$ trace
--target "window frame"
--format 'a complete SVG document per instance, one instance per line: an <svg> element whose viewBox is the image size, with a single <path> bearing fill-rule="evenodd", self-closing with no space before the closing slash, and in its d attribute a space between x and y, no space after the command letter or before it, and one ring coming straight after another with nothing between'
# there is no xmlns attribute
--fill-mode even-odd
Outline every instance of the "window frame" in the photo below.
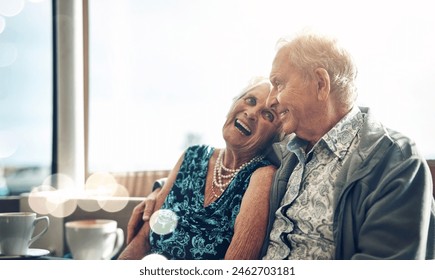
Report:
<svg viewBox="0 0 435 280"><path fill-rule="evenodd" d="M87 134L85 133L87 125L87 98L88 94L87 83L87 47L85 38L87 27L87 0L72 1L52 0L53 16L53 56L54 66L53 93L54 97L53 138L53 162L53 174L61 173L68 176L79 186L84 186L86 175L86 157L85 152L87 145Z"/></svg>

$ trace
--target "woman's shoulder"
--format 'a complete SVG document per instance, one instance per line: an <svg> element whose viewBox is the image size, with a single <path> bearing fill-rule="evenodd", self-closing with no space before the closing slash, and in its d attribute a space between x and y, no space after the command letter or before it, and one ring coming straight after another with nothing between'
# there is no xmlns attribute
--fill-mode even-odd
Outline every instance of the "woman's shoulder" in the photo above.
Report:
<svg viewBox="0 0 435 280"><path fill-rule="evenodd" d="M277 169L278 168L274 165L272 164L268 164L259 167L253 172L253 176L263 176L274 175Z"/></svg>
<svg viewBox="0 0 435 280"><path fill-rule="evenodd" d="M249 184L246 191L245 195L243 199L247 205L251 205L252 202L257 203L260 201L269 201L270 188L271 188L274 176L277 169L274 165L266 165L268 166L263 166L256 169L253 173L249 181Z"/></svg>
<svg viewBox="0 0 435 280"><path fill-rule="evenodd" d="M199 145L195 145L189 146L186 150L186 152L190 151L194 151L209 152L213 152L215 148L209 145L201 144L197 144Z"/></svg>
<svg viewBox="0 0 435 280"><path fill-rule="evenodd" d="M213 154L215 148L211 146L207 145L192 145L185 150L185 156L184 158L188 160L193 160L198 159L196 160L202 159L208 161Z"/></svg>

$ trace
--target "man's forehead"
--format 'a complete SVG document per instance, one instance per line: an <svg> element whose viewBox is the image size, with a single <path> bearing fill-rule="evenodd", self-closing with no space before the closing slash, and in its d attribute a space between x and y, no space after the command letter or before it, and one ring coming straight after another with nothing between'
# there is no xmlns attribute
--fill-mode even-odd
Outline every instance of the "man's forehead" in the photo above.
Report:
<svg viewBox="0 0 435 280"><path fill-rule="evenodd" d="M281 48L276 54L274 59L272 63L272 72L275 71L276 71L283 66L283 65L288 64L289 57L288 56L288 49L286 48Z"/></svg>

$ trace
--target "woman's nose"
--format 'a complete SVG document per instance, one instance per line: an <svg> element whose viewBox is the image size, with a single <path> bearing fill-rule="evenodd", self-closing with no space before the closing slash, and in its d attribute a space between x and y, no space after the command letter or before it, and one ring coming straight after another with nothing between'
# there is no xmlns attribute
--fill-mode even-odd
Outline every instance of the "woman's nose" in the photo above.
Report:
<svg viewBox="0 0 435 280"><path fill-rule="evenodd" d="M258 112L259 111L253 108L251 108L246 110L245 109L245 114L247 118L251 120L256 120L257 118Z"/></svg>

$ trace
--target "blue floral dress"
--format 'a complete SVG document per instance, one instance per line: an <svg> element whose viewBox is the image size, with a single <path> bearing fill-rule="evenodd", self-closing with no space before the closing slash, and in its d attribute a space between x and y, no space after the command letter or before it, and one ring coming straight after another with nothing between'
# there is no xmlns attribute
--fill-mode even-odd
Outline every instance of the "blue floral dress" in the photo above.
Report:
<svg viewBox="0 0 435 280"><path fill-rule="evenodd" d="M248 186L252 174L257 168L272 164L267 160L251 163L239 172L221 196L215 201L204 208L204 195L208 163L214 151L213 147L202 145L200 146L193 146L187 149L175 182L161 209L171 209L178 217L178 223L174 231L168 234L160 235L151 230L150 237L151 252L162 255L169 259L223 259L233 236L235 220L239 212L242 198Z"/></svg>

